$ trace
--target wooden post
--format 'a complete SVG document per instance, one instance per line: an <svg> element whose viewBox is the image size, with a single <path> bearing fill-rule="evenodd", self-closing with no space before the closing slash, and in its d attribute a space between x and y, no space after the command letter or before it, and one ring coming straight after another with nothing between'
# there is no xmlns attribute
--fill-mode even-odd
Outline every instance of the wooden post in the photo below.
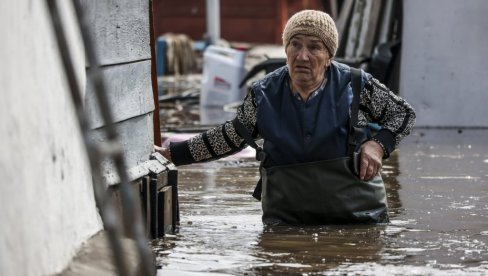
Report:
<svg viewBox="0 0 488 276"><path fill-rule="evenodd" d="M276 22L275 38L274 40L276 44L282 44L282 32L285 26L288 19L288 0L277 0L276 3L276 11L277 9Z"/></svg>
<svg viewBox="0 0 488 276"><path fill-rule="evenodd" d="M141 199L143 222L145 226L145 230L146 234L147 237L151 237L151 224L150 226L151 219L151 215L150 194L150 177L146 176L142 178L142 182L140 190L141 190Z"/></svg>
<svg viewBox="0 0 488 276"><path fill-rule="evenodd" d="M151 237L156 239L158 232L157 226L158 212L157 189L157 180L153 178L150 182L149 185L149 193L150 215L150 229Z"/></svg>
<svg viewBox="0 0 488 276"><path fill-rule="evenodd" d="M172 232L173 227L172 222L172 215L173 211L172 206L172 187L168 185L163 187L158 194L158 208L159 206L158 215L158 221L157 219L158 227L158 237L161 237L168 233Z"/></svg>
<svg viewBox="0 0 488 276"><path fill-rule="evenodd" d="M175 167L176 166L172 165L167 168L171 169L168 172L168 183L172 188L172 225L173 227L172 232L176 231L176 228L180 221L179 210L178 189L178 172Z"/></svg>

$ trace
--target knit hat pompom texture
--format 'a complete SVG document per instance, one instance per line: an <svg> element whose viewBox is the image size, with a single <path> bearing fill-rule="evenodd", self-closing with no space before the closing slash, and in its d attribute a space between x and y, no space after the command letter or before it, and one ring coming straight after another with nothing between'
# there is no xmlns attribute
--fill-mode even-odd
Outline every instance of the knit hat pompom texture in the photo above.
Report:
<svg viewBox="0 0 488 276"><path fill-rule="evenodd" d="M282 35L284 46L287 47L292 37L299 34L315 36L321 39L329 51L332 58L335 54L338 46L338 32L334 20L325 12L314 10L303 10L293 15L287 22Z"/></svg>

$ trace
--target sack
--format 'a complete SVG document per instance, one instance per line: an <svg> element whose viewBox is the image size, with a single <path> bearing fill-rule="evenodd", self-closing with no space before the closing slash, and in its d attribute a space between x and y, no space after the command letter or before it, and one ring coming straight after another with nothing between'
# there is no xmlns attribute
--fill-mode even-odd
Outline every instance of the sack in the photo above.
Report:
<svg viewBox="0 0 488 276"><path fill-rule="evenodd" d="M362 181L351 170L351 160L348 156L331 160L265 168L261 167L263 223L277 224L308 225L319 225L335 223L384 223L389 222L385 187L382 179L379 174L369 181Z"/></svg>

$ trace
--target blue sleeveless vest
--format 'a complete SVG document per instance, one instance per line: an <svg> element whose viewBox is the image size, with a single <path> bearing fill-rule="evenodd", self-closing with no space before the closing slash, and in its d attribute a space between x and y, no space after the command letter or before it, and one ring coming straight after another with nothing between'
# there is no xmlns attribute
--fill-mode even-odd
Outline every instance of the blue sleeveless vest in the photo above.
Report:
<svg viewBox="0 0 488 276"><path fill-rule="evenodd" d="M266 167L324 160L347 156L347 146L349 123L349 113L353 95L350 83L350 67L346 65L333 61L327 72L327 81L325 87L318 95L306 102L298 100L292 93L288 84L288 67L284 66L269 74L253 86L257 104L257 124L259 132L264 140L263 149L266 153ZM363 73L361 87L364 87L366 75Z"/></svg>

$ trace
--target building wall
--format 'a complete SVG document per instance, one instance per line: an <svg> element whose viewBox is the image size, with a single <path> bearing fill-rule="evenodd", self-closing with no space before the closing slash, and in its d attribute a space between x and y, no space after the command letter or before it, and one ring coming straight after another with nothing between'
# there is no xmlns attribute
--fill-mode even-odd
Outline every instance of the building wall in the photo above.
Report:
<svg viewBox="0 0 488 276"><path fill-rule="evenodd" d="M135 180L148 170L142 165L148 160L154 146L153 118L154 104L151 80L151 65L149 7L150 0L125 0L101 1L81 0L90 22L89 29L95 37L97 56L102 67L107 90L106 92L119 135L120 141L124 147L124 153L126 164L131 172L139 172L131 175L131 180ZM88 80L86 88L85 107L89 114L89 125L93 129L92 138L97 142L104 142L106 139L103 128L104 124L96 99L96 93L91 82ZM114 163L110 160L104 160L103 165L103 178L110 185L117 184L119 180L115 172ZM87 67L87 72L91 69Z"/></svg>
<svg viewBox="0 0 488 276"><path fill-rule="evenodd" d="M221 38L230 41L234 41L252 43L273 43L282 44L281 35L287 19L296 12L304 8L315 9L323 9L322 1L318 0L220 0L220 8ZM180 33L188 35L192 40L203 40L206 30L206 1L182 0L156 0L154 3L154 24L156 37L165 33Z"/></svg>
<svg viewBox="0 0 488 276"><path fill-rule="evenodd" d="M61 271L72 258L82 243L103 228L95 206L90 170L59 56L44 1L21 1L0 1L0 33L3 38L0 44L0 148L0 226L0 275L46 275ZM85 63L79 38L73 23L72 11L65 1L58 1L61 5L66 24L70 34L70 43L77 74L82 84L85 82Z"/></svg>
<svg viewBox="0 0 488 276"><path fill-rule="evenodd" d="M2 150L0 157L0 257L0 275L46 275L59 272L66 267L81 245L90 237L103 228L95 205L90 169L60 60L45 1L20 0L0 2L0 34L7 38L0 43L0 87L0 138ZM128 168L133 181L149 171L142 164L148 160L154 144L153 127L154 104L152 95L149 26L149 0L129 0L97 1L81 0L82 4L91 23L90 30L94 35L98 56L103 67L109 101L124 150ZM86 65L81 41L78 30L74 22L74 12L68 1L56 1L62 8L65 26L68 30L73 58L89 118L92 139L98 142L105 141L103 128L105 124L101 119L92 83L85 77L90 68ZM105 182L117 185L118 179L112 163L107 160L102 163Z"/></svg>
<svg viewBox="0 0 488 276"><path fill-rule="evenodd" d="M417 112L417 126L434 127L488 127L488 110L485 105L488 100L488 57L486 53L488 20L486 13L488 9L488 1L480 0L461 1L451 0L436 1L404 0L404 19L402 45L402 58L400 92L413 105Z"/></svg>

